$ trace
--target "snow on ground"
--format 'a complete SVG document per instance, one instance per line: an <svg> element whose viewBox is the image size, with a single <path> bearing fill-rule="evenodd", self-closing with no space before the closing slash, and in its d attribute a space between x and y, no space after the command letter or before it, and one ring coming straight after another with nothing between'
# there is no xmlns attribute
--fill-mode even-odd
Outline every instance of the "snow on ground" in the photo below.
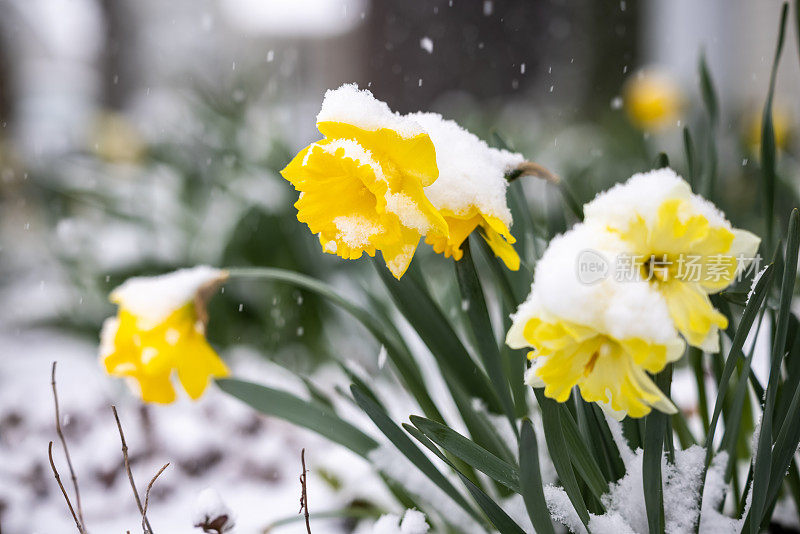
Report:
<svg viewBox="0 0 800 534"><path fill-rule="evenodd" d="M358 483L370 493L376 493L365 462L315 435L278 420L257 416L252 410L213 387L196 403L184 398L169 406L144 406L130 394L124 384L103 374L96 358L96 344L59 333L40 331L0 331L0 525L4 534L75 532L75 527L46 460L48 441L55 440L54 457L68 491L72 494L68 472L55 430L50 382L51 360L58 360L57 378L64 429L80 486L86 524L91 532L141 532L141 522L122 464L120 443L110 406L116 403L130 449L134 476L141 493L151 478L166 461L171 463L153 487L148 514L154 530L174 534L201 532L191 526L198 496L207 488L214 488L236 516L236 534L260 533L270 522L297 514L299 506L300 449L307 448L309 505L312 512L340 508L360 495ZM252 356L233 361L234 374L245 374L249 380L268 382L274 368L255 362ZM346 532L340 520L313 521L314 534ZM337 475L344 472L345 491L334 492L321 475L323 471ZM274 529L275 534L299 532L300 522Z"/></svg>

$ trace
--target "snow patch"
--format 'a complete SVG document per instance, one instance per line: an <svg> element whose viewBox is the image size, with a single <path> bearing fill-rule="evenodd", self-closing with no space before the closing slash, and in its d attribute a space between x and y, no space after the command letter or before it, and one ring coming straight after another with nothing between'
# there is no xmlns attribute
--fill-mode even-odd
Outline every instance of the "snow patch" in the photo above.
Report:
<svg viewBox="0 0 800 534"><path fill-rule="evenodd" d="M367 218L359 215L353 215L349 216L340 216L333 219L333 223L339 232L337 237L353 248L360 248L369 245L370 239L381 232L382 228L378 225L374 224ZM330 243L335 243L333 240L325 244ZM335 247L331 252L335 252Z"/></svg>
<svg viewBox="0 0 800 534"><path fill-rule="evenodd" d="M379 180L386 181L383 171L379 163L373 157L371 152L363 147L354 140L346 139L335 139L329 143L322 145L315 145L326 152L333 155L341 150L346 158L352 159L353 161L362 165L368 165ZM306 156L307 158L311 151L309 151Z"/></svg>
<svg viewBox="0 0 800 534"><path fill-rule="evenodd" d="M198 495L193 516L193 525L198 526L205 526L214 525L216 532L226 532L231 530L235 527L235 522L233 514L226 504L222 500L217 491L212 488L206 488Z"/></svg>
<svg viewBox="0 0 800 534"><path fill-rule="evenodd" d="M372 529L372 534L427 534L429 530L424 514L416 510L409 509L405 511L402 518L395 514L386 514L380 517L374 525Z"/></svg>
<svg viewBox="0 0 800 534"><path fill-rule="evenodd" d="M374 467L396 481L412 493L431 505L430 509L435 510L452 525L458 528L458 531L467 534L476 534L484 531L454 500L437 486L404 456L400 453L390 444L383 444L369 452L368 458Z"/></svg>
<svg viewBox="0 0 800 534"><path fill-rule="evenodd" d="M724 501L727 488L724 478L728 458L725 452L716 455L706 474L705 487L703 491L703 473L706 450L696 445L687 449L675 451L675 463L668 462L666 456L662 457L662 471L665 530L666 534L682 534L692 531L699 519L701 534L719 534L739 531L743 525L743 519L733 519L717 511ZM629 534L648 531L648 527L643 488L643 449L632 451L622 436L621 426L617 421L607 418L612 435L619 449L626 471L625 476L609 486L609 491L600 498L607 513L599 516L590 514L589 529L593 534ZM563 489L549 485L545 490L545 496L552 518L567 526L573 533L586 533L585 529ZM698 506L702 490L702 505Z"/></svg>

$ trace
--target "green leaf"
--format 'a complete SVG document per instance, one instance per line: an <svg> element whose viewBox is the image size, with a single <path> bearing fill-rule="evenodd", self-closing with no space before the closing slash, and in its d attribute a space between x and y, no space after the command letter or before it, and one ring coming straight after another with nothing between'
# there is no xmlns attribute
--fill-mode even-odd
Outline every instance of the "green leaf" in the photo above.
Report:
<svg viewBox="0 0 800 534"><path fill-rule="evenodd" d="M433 442L418 429L405 423L403 426L409 434L410 434L454 470L491 523L501 534L524 534L524 531L484 492L467 477L456 468L450 461L436 446Z"/></svg>
<svg viewBox="0 0 800 534"><path fill-rule="evenodd" d="M518 432L516 427L514 406L509 387L509 383L504 372L499 348L496 342L482 287L476 271L472 256L469 239L462 244L463 256L459 261L454 261L457 278L462 300L466 305L466 312L480 358L512 428L515 434Z"/></svg>
<svg viewBox="0 0 800 534"><path fill-rule="evenodd" d="M797 255L800 248L800 217L795 208L789 218L789 235L786 245L786 252L781 285L780 301L772 347L772 359L762 415L755 460L753 464L753 499L748 516L751 534L756 534L761 525L768 501L769 487L778 481L771 481L772 475L770 465L774 463L782 463L780 458L774 457L772 428L775 403L781 376L781 365L786 344L786 338L797 270ZM785 22L788 4L784 4L782 21ZM788 463L788 461L783 472L777 474L782 478ZM783 438L787 440L786 431Z"/></svg>
<svg viewBox="0 0 800 534"><path fill-rule="evenodd" d="M229 268L228 272L231 277L248 277L285 282L303 288L319 295L335 304L355 318L386 348L388 356L408 390L419 404L425 414L432 420L444 421L428 392L418 366L413 358L397 339L387 333L387 327L372 314L362 307L345 298L331 286L311 277L283 269L271 268Z"/></svg>
<svg viewBox="0 0 800 534"><path fill-rule="evenodd" d="M688 127L684 127L683 132L683 137L686 161L687 165L687 174L690 185L694 188L696 179L695 154L695 150L690 131Z"/></svg>
<svg viewBox="0 0 800 534"><path fill-rule="evenodd" d="M726 420L725 431L719 448L728 452L728 464L726 468L725 481L730 482L736 462L736 447L739 436L745 403L748 391L748 375L751 369L752 360L755 352L756 344L754 343L740 369L728 418ZM765 310L762 310L757 322L753 339L758 339Z"/></svg>
<svg viewBox="0 0 800 534"><path fill-rule="evenodd" d="M662 454L669 416L662 412L654 410L646 417L643 456L642 462L644 498L649 530L649 534L664 534L665 528L662 476L661 468ZM672 365L670 364L654 377L656 384L668 397L672 374Z"/></svg>
<svg viewBox="0 0 800 534"><path fill-rule="evenodd" d="M557 402L556 407L560 412L560 418L564 439L572 464L595 498L599 503L601 496L608 490L608 484L593 453L589 449L584 438L581 434L576 421L566 405Z"/></svg>
<svg viewBox="0 0 800 534"><path fill-rule="evenodd" d="M333 403L327 394L324 392L306 376L296 375L303 383L311 398L315 402L332 410L334 409Z"/></svg>
<svg viewBox="0 0 800 534"><path fill-rule="evenodd" d="M625 473L625 467L603 411L596 403L588 403L580 399L586 415L588 430L587 439L598 445L606 465L599 467L604 468L603 475L605 481L615 481L621 478Z"/></svg>
<svg viewBox="0 0 800 534"><path fill-rule="evenodd" d="M412 415L410 419L413 425L435 443L458 458L515 492L520 493L519 471L517 467L501 459L464 436L446 426L431 420Z"/></svg>
<svg viewBox="0 0 800 534"><path fill-rule="evenodd" d="M510 518L502 508L483 491L464 475L460 471L456 471L459 477L477 503L500 534L525 534L521 527Z"/></svg>
<svg viewBox="0 0 800 534"><path fill-rule="evenodd" d="M350 382L359 387L365 394L369 396L372 401L382 409L386 412L386 410L383 404L374 392L364 381L355 370L351 369L347 363L337 362L340 368L345 374Z"/></svg>
<svg viewBox="0 0 800 534"><path fill-rule="evenodd" d="M493 412L500 413L499 402L490 385L488 377L477 365L458 337L455 331L428 292L423 290L411 277L406 276L399 280L395 279L388 270L376 263L376 269L399 310L414 328L417 333L431 351L439 365L443 374L457 380L461 386L473 396L482 399Z"/></svg>
<svg viewBox="0 0 800 534"><path fill-rule="evenodd" d="M773 450L773 460L770 473L770 479L766 502L769 507L778 497L784 477L788 470L800 443L800 425L796 424L800 416L800 388L795 388L786 418L778 433ZM797 476L795 468L793 477Z"/></svg>
<svg viewBox="0 0 800 534"><path fill-rule="evenodd" d="M710 74L704 53L700 55L699 68L701 91L704 104L710 119L713 124L718 123L719 110L719 106L713 82Z"/></svg>
<svg viewBox="0 0 800 534"><path fill-rule="evenodd" d="M669 166L669 159L667 154L661 151L657 156L655 160L653 165L653 169L661 169Z"/></svg>
<svg viewBox="0 0 800 534"><path fill-rule="evenodd" d="M215 382L225 392L239 399L264 414L280 418L299 426L309 429L336 443L348 448L357 454L366 458L368 453L379 445L376 442L353 425L339 418L337 414L327 407L301 399L289 393L257 384L236 379L219 379Z"/></svg>
<svg viewBox="0 0 800 534"><path fill-rule="evenodd" d="M699 348L690 346L687 351L688 361L692 369L698 394L698 408L704 432L708 433L710 426L708 404L708 397L706 387L704 357L703 351Z"/></svg>
<svg viewBox="0 0 800 534"><path fill-rule="evenodd" d="M773 461L773 417L777 392L780 383L781 367L785 347L793 294L797 271L798 251L800 247L800 218L795 208L790 215L789 229L778 311L771 356L771 367L767 389L753 470L753 497L749 516L754 519L750 523L750 533L756 534L763 519L770 480L770 465ZM787 4L784 4L783 19L785 23Z"/></svg>
<svg viewBox="0 0 800 534"><path fill-rule="evenodd" d="M718 391L706 441L706 466L710 465L713 454L713 442L716 429L722 409L729 382L742 351L742 347L768 291L774 271L773 265L769 265L761 275L745 308L732 341L721 377L718 384Z"/></svg>
<svg viewBox="0 0 800 534"><path fill-rule="evenodd" d="M697 445L698 442L689 428L688 424L684 415L680 411L677 413L672 415L672 423L682 449L687 449L693 445Z"/></svg>
<svg viewBox="0 0 800 534"><path fill-rule="evenodd" d="M783 46L788 8L788 3L783 3L778 39L770 76L769 87L762 117L761 154L761 168L763 176L763 186L764 218L766 226L766 243L768 250L774 245L774 211L776 180L776 160L775 137L772 112L777 73Z"/></svg>
<svg viewBox="0 0 800 534"><path fill-rule="evenodd" d="M537 534L555 534L553 526L543 492L543 483L540 470L536 435L530 420L526 419L522 421L521 437L519 447L519 457L521 488L520 492L522 495L531 521Z"/></svg>
<svg viewBox="0 0 800 534"><path fill-rule="evenodd" d="M704 54L700 58L699 67L701 90L704 102L709 118L709 125L704 145L705 151L703 170L698 189L703 196L711 199L714 189L717 172L717 161L716 132L719 114L719 107L716 94Z"/></svg>
<svg viewBox="0 0 800 534"><path fill-rule="evenodd" d="M340 509L310 513L309 517L312 523L318 520L331 519L367 519L372 518L376 519L386 512L380 508L376 508L371 505L357 505ZM293 524L304 520L304 515L300 514L293 514L282 519L276 520L268 524L261 532L269 533L275 531L284 526Z"/></svg>
<svg viewBox="0 0 800 534"><path fill-rule="evenodd" d="M562 422L561 411L557 402L546 397L539 388L533 388L541 409L544 433L549 453L560 481L574 508L584 525L588 528L589 514L574 473L568 447L564 437Z"/></svg>
<svg viewBox="0 0 800 534"><path fill-rule="evenodd" d="M480 445L497 456L509 462L514 462L514 455L505 441L500 435L483 411L476 409L471 396L457 383L445 376L445 380L456 406L473 441Z"/></svg>
<svg viewBox="0 0 800 534"><path fill-rule="evenodd" d="M480 517L450 482L435 466L430 460L406 435L376 403L356 385L351 385L351 393L358 404L380 430L395 446L413 464L435 484L448 495L468 513L478 521L483 522Z"/></svg>
<svg viewBox="0 0 800 534"><path fill-rule="evenodd" d="M769 265L764 271L753 289L750 299L745 308L732 341L721 377L718 383L718 391L713 414L706 440L706 459L702 477L703 483L699 502L702 502L706 473L713 457L713 440L727 391L729 382L741 353L743 344L764 301L771 283L774 270L774 265ZM701 518L699 517L696 532L700 529Z"/></svg>
<svg viewBox="0 0 800 534"><path fill-rule="evenodd" d="M574 214L578 221L583 221L584 216L583 212L583 208L580 202L576 198L574 193L570 187L563 178L562 178L558 185L558 188L564 203L569 210Z"/></svg>

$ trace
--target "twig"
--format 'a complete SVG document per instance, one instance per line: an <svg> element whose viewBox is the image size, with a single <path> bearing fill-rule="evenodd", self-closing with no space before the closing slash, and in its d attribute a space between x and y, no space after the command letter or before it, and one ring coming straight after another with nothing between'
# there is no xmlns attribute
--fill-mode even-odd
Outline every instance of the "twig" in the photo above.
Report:
<svg viewBox="0 0 800 534"><path fill-rule="evenodd" d="M51 383L54 401L55 410L56 430L58 436L61 442L70 474L75 494L75 503L77 510L77 516L80 522L81 527L85 532L85 524L83 516L79 488L77 478L74 470L66 441L61 426L61 420L55 375L57 362L53 360L51 371Z"/></svg>
<svg viewBox="0 0 800 534"><path fill-rule="evenodd" d="M152 529L146 517L134 480L131 470L128 453L128 449L119 417L115 406L112 405L112 409L120 435L124 464L131 487L139 510L143 517L143 529L146 534L153 534Z"/></svg>
<svg viewBox="0 0 800 534"><path fill-rule="evenodd" d="M509 182L523 176L535 176L557 185L560 181L560 178L544 167L536 163L529 161L525 161L508 173L507 172L506 178Z"/></svg>
<svg viewBox="0 0 800 534"><path fill-rule="evenodd" d="M301 490L300 505L300 509L298 513L304 512L305 523L308 534L311 534L310 520L307 499L307 472L305 460L305 451L304 447L301 451L301 456L302 472L300 476Z"/></svg>
<svg viewBox="0 0 800 534"><path fill-rule="evenodd" d="M146 522L146 515L148 507L149 501L149 496L152 488L156 480L164 471L169 465L169 463L167 463L160 468L160 469L154 476L149 483L146 489L145 500L142 512L142 524L143 530L147 531Z"/></svg>
<svg viewBox="0 0 800 534"><path fill-rule="evenodd" d="M57 469L54 463L52 451L53 443L51 440L48 446L48 454L50 465L56 480L61 490L78 530L81 534L85 534L86 532L81 522L76 514L68 495L64 487Z"/></svg>

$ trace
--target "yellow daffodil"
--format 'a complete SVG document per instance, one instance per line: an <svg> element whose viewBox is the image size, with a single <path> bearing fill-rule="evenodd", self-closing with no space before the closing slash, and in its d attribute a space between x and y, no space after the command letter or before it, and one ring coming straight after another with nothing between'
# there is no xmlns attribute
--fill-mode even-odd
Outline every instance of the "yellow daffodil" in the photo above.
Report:
<svg viewBox="0 0 800 534"><path fill-rule="evenodd" d="M461 244L477 227L493 251L512 270L519 270L520 258L512 246L515 241L509 229L512 223L512 217L506 201L506 191L508 184L504 174L524 162L524 158L519 154L491 148L484 142L452 121L446 120L434 113L417 113L408 116L423 127L430 136L435 147L439 178L431 185L425 188L425 193L447 222L449 235L434 230L426 235L425 242L433 247L436 252L459 261L463 254Z"/></svg>
<svg viewBox="0 0 800 534"><path fill-rule="evenodd" d="M760 242L758 237L749 232L734 228L712 204L691 192L690 186L669 168L636 175L627 182L599 195L585 207L586 222L611 232L620 237L625 255L637 278L645 280L665 298L670 314L678 330L690 344L710 352L717 352L719 345L718 329L727 327L727 319L713 307L708 296L730 285L738 273L754 259Z"/></svg>
<svg viewBox="0 0 800 534"><path fill-rule="evenodd" d="M544 387L544 394L560 402L567 400L573 387L577 386L584 401L597 403L616 417L642 417L654 408L667 413L675 413L675 407L669 399L654 383L648 373L656 373L683 355L684 345L671 323L664 299L646 283L640 281L626 283L618 281L606 270L602 277L586 280L576 276L583 262L590 261L601 267L609 265L615 239L584 225L578 225L568 233L553 240L537 266L531 293L515 314L506 341L511 348L533 347L528 355L532 362L525 381L533 387Z"/></svg>
<svg viewBox="0 0 800 534"><path fill-rule="evenodd" d="M400 279L410 263L421 236L434 231L445 236L449 235L447 223L425 195L423 187L433 184L437 177L436 151L428 134L414 121L391 112L386 104L375 99L369 91L359 91L355 85L345 85L338 89L327 92L317 120L317 127L325 138L304 148L280 173L301 193L295 206L298 210L298 220L307 224L312 233L318 234L323 251L348 259L357 259L365 252L372 257L378 249L393 275Z"/></svg>
<svg viewBox="0 0 800 534"><path fill-rule="evenodd" d="M516 242L507 226L498 218L481 214L478 209L470 210L465 214L457 214L447 210L441 210L442 214L449 227L450 235L446 237L440 234L429 234L424 241L433 247L434 251L442 254L446 257L452 257L456 260L460 260L463 256L462 244L472 232L479 228L481 234L497 257L501 259L510 270L518 271L520 264L520 259L512 244Z"/></svg>
<svg viewBox="0 0 800 534"><path fill-rule="evenodd" d="M200 266L160 276L129 279L111 293L110 300L119 306L118 317L106 319L101 335L101 360L109 375L129 378L138 389L144 402L169 403L175 400L176 395L172 383L172 374L177 374L179 380L191 398L196 399L201 396L211 377L223 377L229 374L228 369L205 338L205 327L207 323L206 301L227 276L225 271Z"/></svg>
<svg viewBox="0 0 800 534"><path fill-rule="evenodd" d="M132 123L124 115L110 111L105 111L98 114L93 121L91 130L90 147L97 156L112 163L123 163L134 164L141 161L146 151L145 141L140 133Z"/></svg>
<svg viewBox="0 0 800 534"><path fill-rule="evenodd" d="M785 149L789 143L792 132L792 117L791 113L786 107L776 103L773 105L772 114L773 127L775 142L775 146L780 149ZM746 128L744 134L744 139L747 146L752 153L756 155L760 155L761 142L763 122L763 112L757 109L746 116L745 123Z"/></svg>
<svg viewBox="0 0 800 534"><path fill-rule="evenodd" d="M664 72L650 69L640 71L633 75L626 83L624 89L624 104L628 117L635 126L646 131L656 131L675 126L682 112L684 98L681 88L673 78Z"/></svg>

